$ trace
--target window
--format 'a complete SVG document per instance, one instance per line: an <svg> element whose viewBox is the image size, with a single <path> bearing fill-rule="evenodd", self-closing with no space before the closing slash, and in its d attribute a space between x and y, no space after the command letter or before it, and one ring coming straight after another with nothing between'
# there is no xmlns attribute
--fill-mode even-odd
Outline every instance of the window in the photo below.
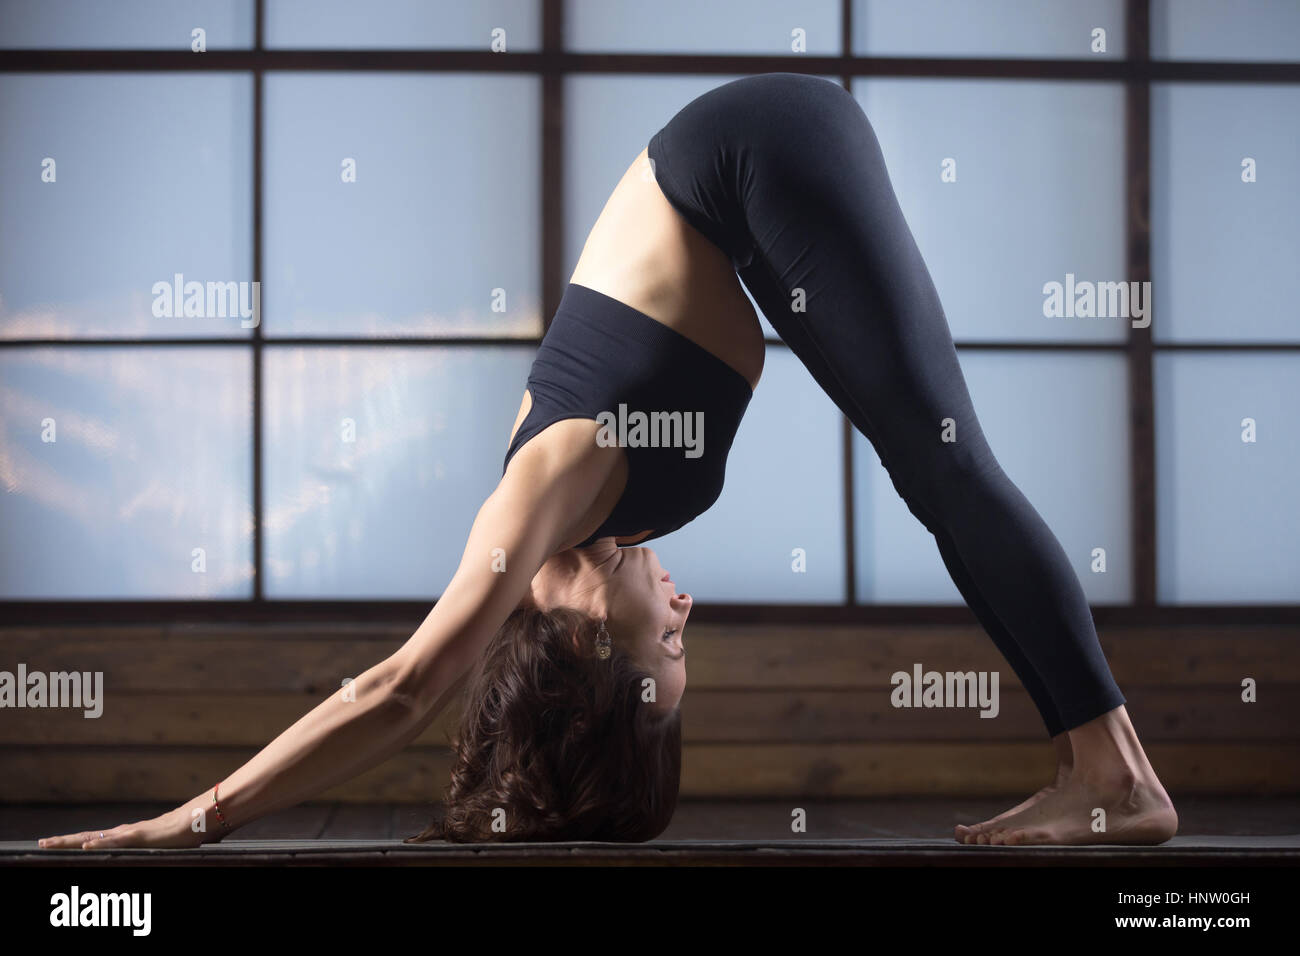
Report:
<svg viewBox="0 0 1300 956"><path fill-rule="evenodd" d="M799 0L611 4L588 0L374 0L120 0L0 1L0 481L0 602L21 603L168 601L260 605L336 600L428 604L452 576L476 509L496 482L530 362L589 231L618 178L654 132L695 95L744 73L798 69L846 86L873 122L903 209L938 287L980 419L1000 462L1056 533L1093 604L1122 609L1295 603L1300 596L1300 499L1296 499L1300 334L1290 287L1300 255L1300 53L1297 5L1283 0ZM960 605L932 539L899 499L879 461L766 323L767 368L729 458L727 490L712 510L653 547L699 602L767 608L816 605L850 620L877 605ZM1149 327L1134 314L1063 318L1043 311L1048 283L1139 281Z"/></svg>

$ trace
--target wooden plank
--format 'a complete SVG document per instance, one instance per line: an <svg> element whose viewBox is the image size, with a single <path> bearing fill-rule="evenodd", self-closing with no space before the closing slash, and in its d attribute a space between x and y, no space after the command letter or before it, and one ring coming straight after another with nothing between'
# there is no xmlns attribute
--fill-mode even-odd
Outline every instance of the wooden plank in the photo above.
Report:
<svg viewBox="0 0 1300 956"><path fill-rule="evenodd" d="M55 630L39 633L24 629L0 633L0 668L12 670L20 660L31 670L102 672L109 691L208 692L214 691L327 693L395 651L405 639L391 631L382 641L372 636L345 638L339 628L316 640L281 635L268 639L259 627L233 636L110 639L79 634L64 638ZM888 628L830 627L794 629L752 626L703 625L689 628L686 639L691 687L697 689L772 688L833 689L890 687L890 675L918 664L941 671L998 670L1004 686L1012 683L1010 671L990 640L977 628ZM1293 628L1200 628L1110 630L1102 635L1102 644L1120 686L1238 684L1244 676L1277 683L1300 683L1300 631Z"/></svg>
<svg viewBox="0 0 1300 956"><path fill-rule="evenodd" d="M891 673L910 670L915 663L937 670L998 670L1011 677L1005 661L981 629L971 628L932 628L898 629L865 638L859 629L827 628L795 633L763 628L738 629L718 628L724 632L700 636L693 631L686 638L690 679L694 687L888 687ZM1100 641L1120 685L1173 684L1204 684L1218 679L1236 684L1245 676L1291 683L1300 682L1300 654L1296 653L1300 635L1294 629L1218 630L1199 629L1156 633L1150 630L1103 634Z"/></svg>
<svg viewBox="0 0 1300 956"><path fill-rule="evenodd" d="M779 690L689 691L682 700L684 739L689 742L794 742L886 740L1044 740L1045 729L1028 695L1019 687L1000 689L998 717L982 719L977 710L948 708L894 708L886 691L827 691ZM1227 684L1204 687L1126 687L1129 716L1143 740L1295 740L1300 738L1300 685L1270 685L1264 702L1243 704L1236 688Z"/></svg>
<svg viewBox="0 0 1300 956"><path fill-rule="evenodd" d="M1040 740L1046 733L1028 696L1018 687L1000 688L998 717L982 719L976 710L948 708L893 708L888 690L689 690L682 702L684 738L687 742L819 742L881 740ZM107 701L101 717L87 720L78 709L8 709L0 723L0 747L28 745L182 746L263 746L319 703L321 696L289 693L226 694L194 693L186 694L116 694ZM1208 686L1126 688L1130 716L1143 740L1286 740L1300 738L1300 685L1267 685L1259 703L1243 704L1236 688L1228 683ZM461 710L458 698L447 707L414 742L418 746L444 747L454 734Z"/></svg>
<svg viewBox="0 0 1300 956"><path fill-rule="evenodd" d="M225 778L254 755L256 748L191 748L9 748L4 754L5 774L0 777L0 803L162 800L179 802L191 798ZM412 802L433 800L448 785L452 754L444 749L410 748L358 777L320 795L320 801L367 802Z"/></svg>
<svg viewBox="0 0 1300 956"><path fill-rule="evenodd" d="M1048 781L1054 772L1054 755L1047 744L1003 743L871 743L867 744L693 745L684 749L683 793L693 797L865 797L902 795L988 796L1002 793L1028 795ZM1179 790L1191 793L1271 795L1300 792L1300 744L1198 744L1157 742L1146 748L1151 762L1176 800Z"/></svg>
<svg viewBox="0 0 1300 956"><path fill-rule="evenodd" d="M256 638L217 638L200 641L176 640L138 640L119 643L106 640L72 638L64 641L54 635L24 648L11 642L0 644L0 668L13 671L20 660L30 670L52 671L71 670L103 674L106 693L153 691L177 692L218 690L249 692L291 691L323 695L341 686L344 678L354 678L400 647L398 642L385 649L368 642L355 641L303 640L266 641Z"/></svg>
<svg viewBox="0 0 1300 956"><path fill-rule="evenodd" d="M682 798L837 798L915 795L978 797L999 795L1024 796L1046 783L1053 770L1053 753L1046 743L849 743L839 744L694 744L684 747ZM121 800L179 801L191 798L253 756L249 748L11 748L5 755L6 774L0 777L0 802L51 802ZM1300 793L1300 745L1154 742L1146 750L1170 793L1270 796ZM440 799L448 780L452 757L444 750L410 748L380 766L321 795L319 800L350 802L429 802Z"/></svg>

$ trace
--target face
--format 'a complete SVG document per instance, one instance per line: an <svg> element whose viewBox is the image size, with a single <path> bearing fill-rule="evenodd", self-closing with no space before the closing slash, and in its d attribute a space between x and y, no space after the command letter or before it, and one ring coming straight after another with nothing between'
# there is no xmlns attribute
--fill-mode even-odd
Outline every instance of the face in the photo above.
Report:
<svg viewBox="0 0 1300 956"><path fill-rule="evenodd" d="M687 683L683 631L693 602L689 594L680 594L653 550L643 547L618 548L612 538L605 538L580 553L573 550L554 555L534 579L529 600L542 607L567 606L583 610L598 618L605 617L612 641L627 652L655 681L655 701L651 706L665 714L678 707Z"/></svg>
<svg viewBox="0 0 1300 956"><path fill-rule="evenodd" d="M622 644L644 669L655 679L656 708L665 714L678 706L686 686L685 649L683 643L683 631L692 606L690 594L679 594L667 571L661 565L656 554L649 547L619 548L606 589L608 608L608 626L613 640Z"/></svg>

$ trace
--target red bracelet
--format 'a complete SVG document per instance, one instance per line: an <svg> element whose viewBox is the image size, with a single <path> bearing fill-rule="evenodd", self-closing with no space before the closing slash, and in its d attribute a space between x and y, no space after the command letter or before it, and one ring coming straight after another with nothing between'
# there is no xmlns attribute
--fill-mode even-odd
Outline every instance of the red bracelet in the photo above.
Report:
<svg viewBox="0 0 1300 956"><path fill-rule="evenodd" d="M225 830L229 831L230 827L221 812L218 801L218 785L214 786L213 797L213 809L216 816L221 825Z"/></svg>

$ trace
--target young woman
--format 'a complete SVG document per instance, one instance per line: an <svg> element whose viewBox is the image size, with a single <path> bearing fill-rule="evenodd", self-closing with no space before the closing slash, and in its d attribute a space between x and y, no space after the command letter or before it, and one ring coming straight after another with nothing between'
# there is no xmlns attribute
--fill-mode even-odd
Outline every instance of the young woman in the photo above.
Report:
<svg viewBox="0 0 1300 956"><path fill-rule="evenodd" d="M657 133L624 174L591 232L529 375L499 484L476 515L458 570L432 611L404 647L311 711L220 784L155 820L41 841L49 847L190 846L219 839L241 824L312 797L395 754L426 727L455 690L466 692L445 816L412 840L645 840L662 833L675 808L680 770L680 701L686 684L684 630L692 605L642 542L672 532L708 508L721 492L728 449L761 374L765 342L738 273L777 332L875 449L907 506L932 534L955 584L1033 698L1060 759L1055 781L999 817L955 831L961 843L1160 843L1176 832L1177 814L1139 744L1099 645L1083 591L1054 535L997 464L977 420L935 288L897 203L875 134L852 95L830 81L780 72L727 82L691 102Z"/></svg>

